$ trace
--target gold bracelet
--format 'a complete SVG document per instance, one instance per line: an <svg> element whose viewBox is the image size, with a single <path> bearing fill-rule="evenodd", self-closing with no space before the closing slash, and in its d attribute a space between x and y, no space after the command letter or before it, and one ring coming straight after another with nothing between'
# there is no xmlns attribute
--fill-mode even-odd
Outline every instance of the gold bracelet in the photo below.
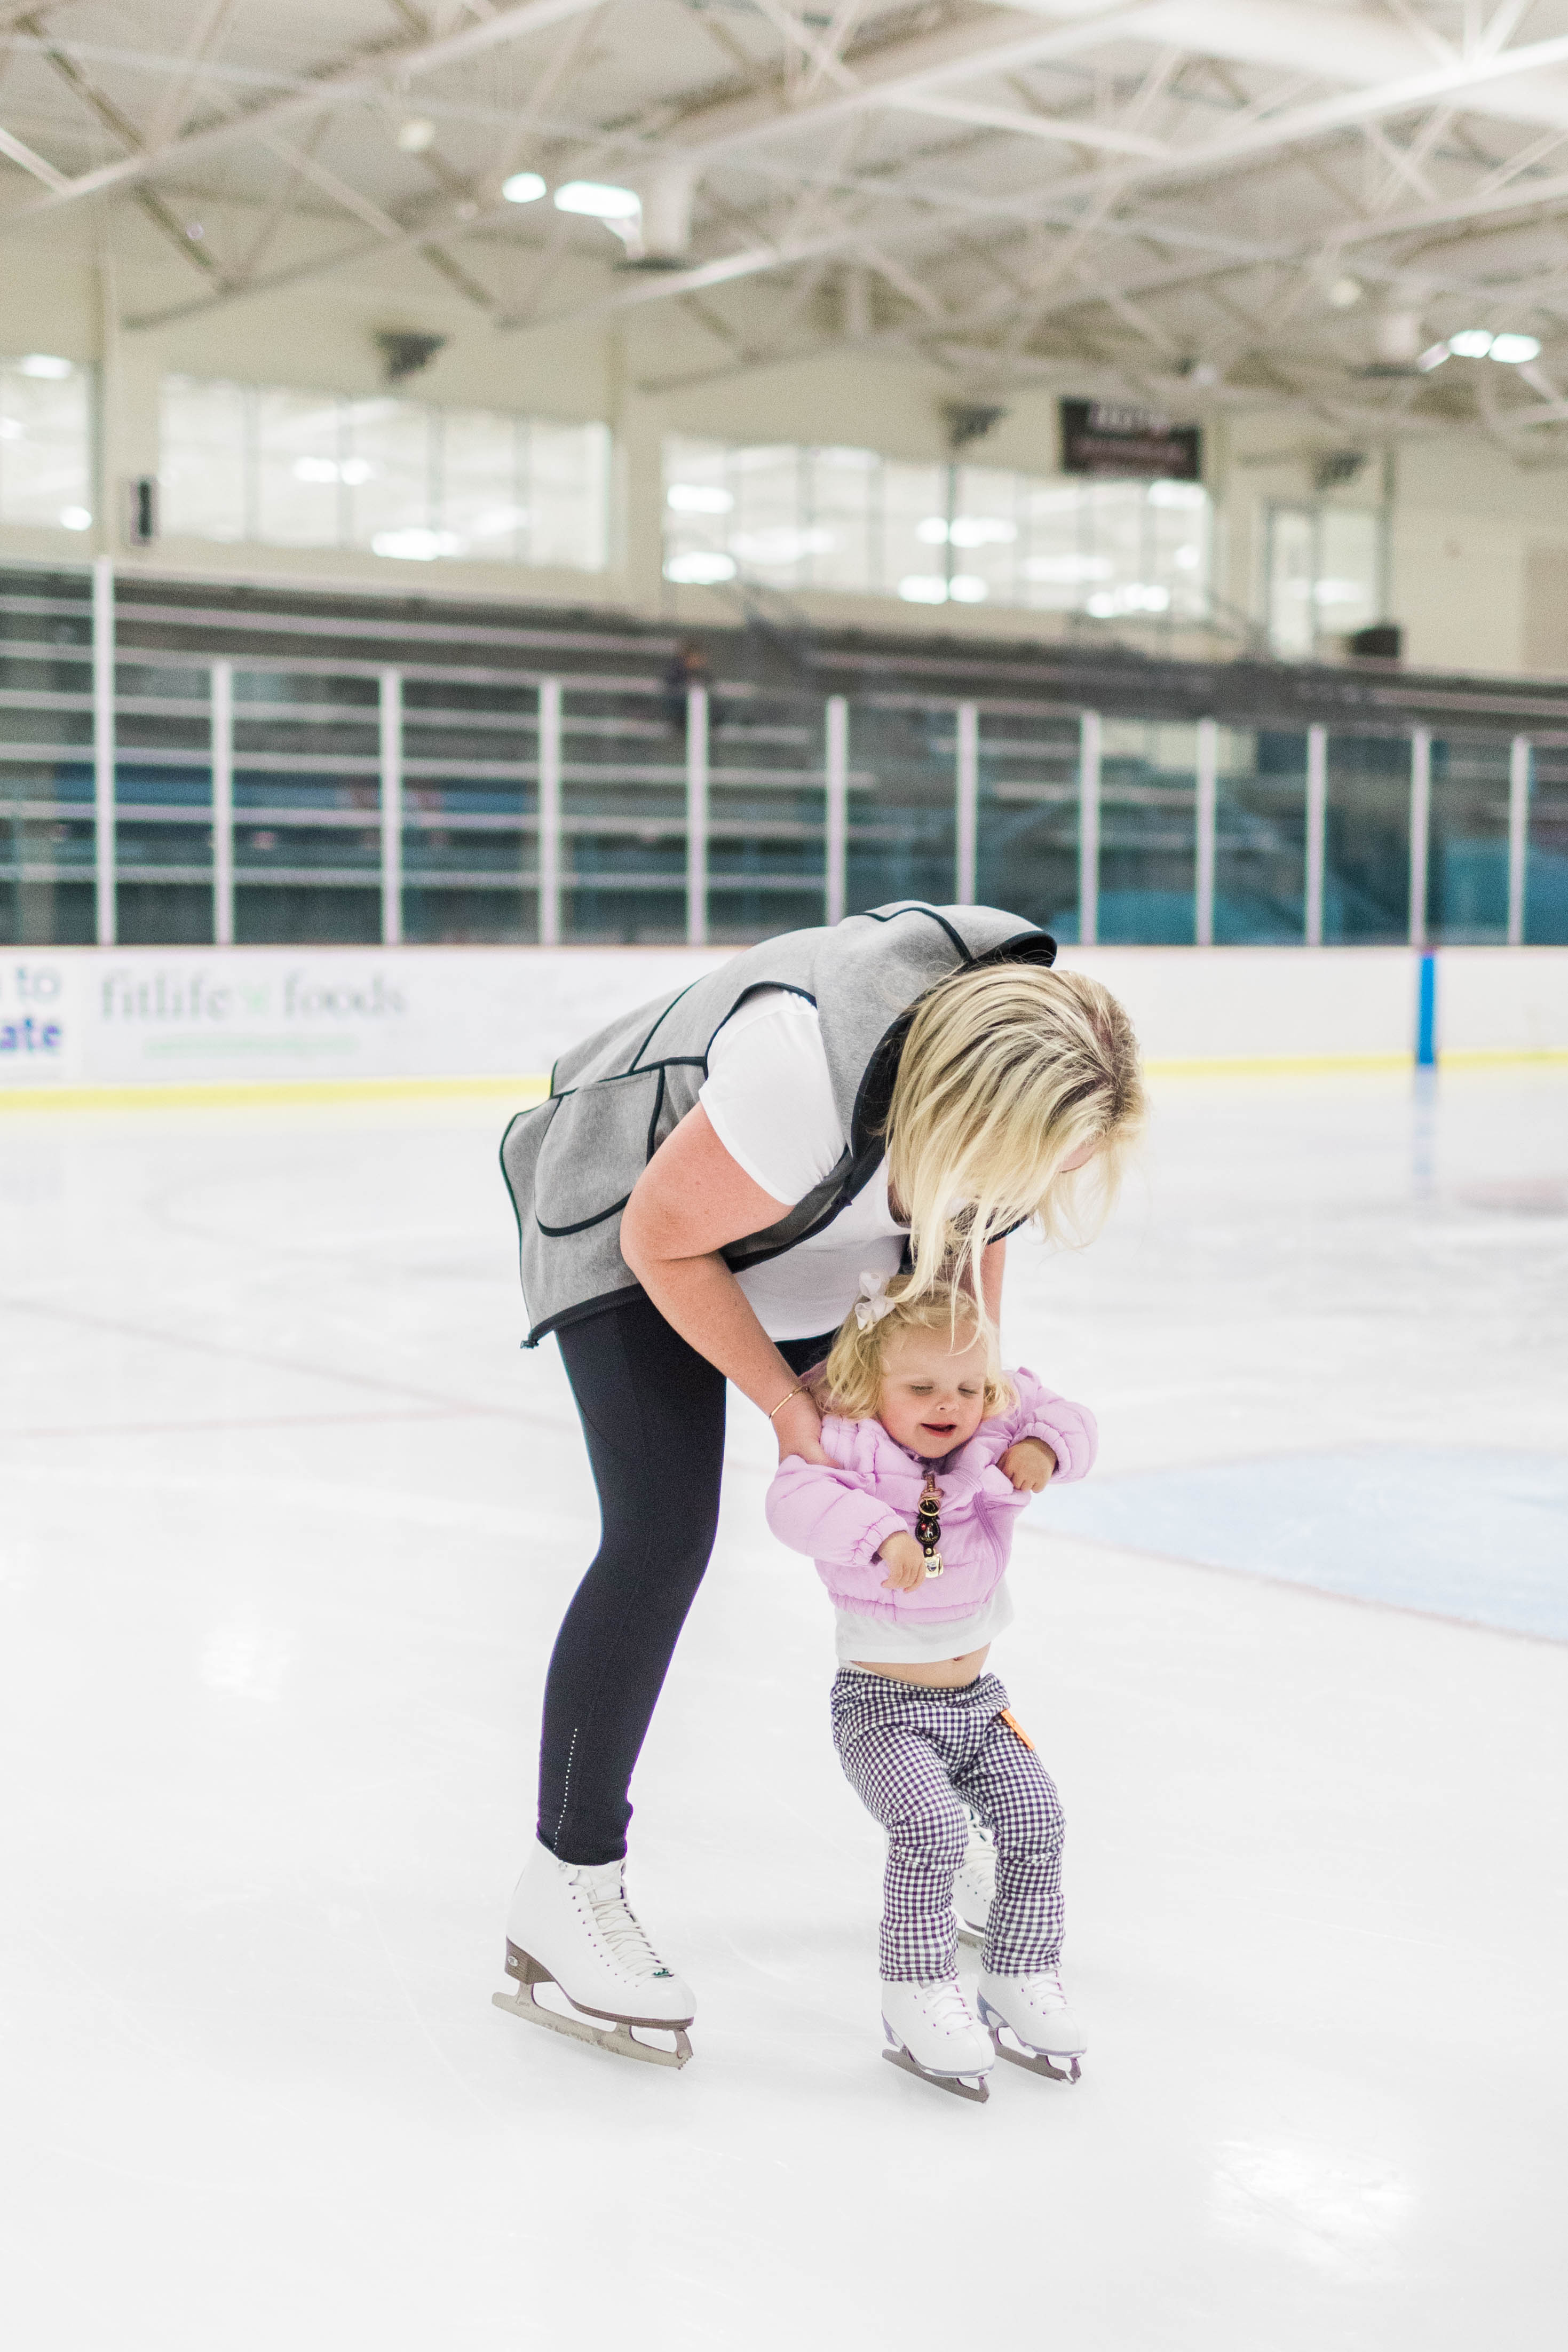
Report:
<svg viewBox="0 0 1568 2352"><path fill-rule="evenodd" d="M795 1395L806 1392L806 1383L798 1381L774 1407L768 1416L771 1423L775 1420L777 1412L782 1410Z"/></svg>

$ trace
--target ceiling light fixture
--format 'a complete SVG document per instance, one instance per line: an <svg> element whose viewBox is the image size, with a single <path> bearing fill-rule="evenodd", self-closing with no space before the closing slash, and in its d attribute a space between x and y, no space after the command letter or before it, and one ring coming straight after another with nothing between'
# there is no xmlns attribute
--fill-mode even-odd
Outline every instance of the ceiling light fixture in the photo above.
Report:
<svg viewBox="0 0 1568 2352"><path fill-rule="evenodd" d="M1494 338L1489 331L1467 330L1456 333L1448 338L1448 350L1455 356L1478 359L1486 357L1490 352Z"/></svg>
<svg viewBox="0 0 1568 2352"><path fill-rule="evenodd" d="M634 190L618 185L584 181L571 181L557 189L553 200L556 209L608 222L632 219L641 213L640 200Z"/></svg>
<svg viewBox="0 0 1568 2352"><path fill-rule="evenodd" d="M34 352L25 355L16 362L19 373L25 376L41 380L60 381L67 379L74 373L73 364L68 359L50 354Z"/></svg>
<svg viewBox="0 0 1568 2352"><path fill-rule="evenodd" d="M436 125L429 118L415 117L404 121L398 127L395 133L396 144L402 152L411 154L421 154L428 151L436 139Z"/></svg>
<svg viewBox="0 0 1568 2352"><path fill-rule="evenodd" d="M501 184L500 194L506 202L516 205L525 205L538 200L547 193L547 184L542 176L532 171L521 171L510 175Z"/></svg>
<svg viewBox="0 0 1568 2352"><path fill-rule="evenodd" d="M1493 337L1489 356L1494 361L1511 365L1527 364L1539 357L1542 346L1538 339L1524 333L1504 332Z"/></svg>

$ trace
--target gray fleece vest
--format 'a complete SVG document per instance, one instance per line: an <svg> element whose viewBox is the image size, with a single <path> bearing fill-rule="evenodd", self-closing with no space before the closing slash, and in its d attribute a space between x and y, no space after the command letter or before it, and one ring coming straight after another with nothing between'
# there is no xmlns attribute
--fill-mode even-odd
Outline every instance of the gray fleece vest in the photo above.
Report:
<svg viewBox="0 0 1568 2352"><path fill-rule="evenodd" d="M994 908L902 902L825 926L783 934L746 950L686 989L625 1015L560 1056L546 1101L513 1119L502 1141L501 1161L519 1223L521 1280L530 1318L529 1347L557 1328L641 1294L619 1248L620 1217L634 1185L657 1148L697 1101L713 1036L745 998L762 988L780 987L816 1004L836 1101L847 1141L837 1167L775 1225L724 1246L722 1256L737 1271L779 1255L826 1227L867 1184L882 1159L882 1137L900 1053L915 1004L934 984L963 965L992 961L1053 961L1055 942L1019 918Z"/></svg>

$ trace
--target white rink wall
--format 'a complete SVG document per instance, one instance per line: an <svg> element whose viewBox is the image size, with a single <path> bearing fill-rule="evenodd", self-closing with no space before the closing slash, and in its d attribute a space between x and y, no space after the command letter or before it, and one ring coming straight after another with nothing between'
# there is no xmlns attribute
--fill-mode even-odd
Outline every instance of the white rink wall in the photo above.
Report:
<svg viewBox="0 0 1568 2352"><path fill-rule="evenodd" d="M542 1081L559 1051L613 1015L683 984L724 961L728 949L594 948L0 950L0 1091L483 1079ZM1406 949L1065 948L1062 963L1100 976L1129 1006L1151 1064L1232 1066L1388 1063L1413 1055L1419 956ZM1568 950L1462 948L1436 951L1436 1036L1440 1056L1568 1055Z"/></svg>

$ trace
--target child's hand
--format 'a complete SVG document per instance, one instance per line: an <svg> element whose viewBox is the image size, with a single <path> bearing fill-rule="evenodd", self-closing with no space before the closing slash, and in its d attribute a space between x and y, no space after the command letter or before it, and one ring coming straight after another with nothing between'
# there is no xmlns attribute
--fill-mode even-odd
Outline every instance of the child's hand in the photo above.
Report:
<svg viewBox="0 0 1568 2352"><path fill-rule="evenodd" d="M925 1581L925 1559L921 1547L912 1535L903 1530L888 1537L879 1549L879 1557L890 1571L884 1580L884 1587L907 1591L915 1590Z"/></svg>
<svg viewBox="0 0 1568 2352"><path fill-rule="evenodd" d="M1016 1442L1000 1459L997 1465L1017 1491L1040 1492L1047 1485L1058 1465L1057 1456L1051 1448L1039 1440L1028 1438Z"/></svg>

